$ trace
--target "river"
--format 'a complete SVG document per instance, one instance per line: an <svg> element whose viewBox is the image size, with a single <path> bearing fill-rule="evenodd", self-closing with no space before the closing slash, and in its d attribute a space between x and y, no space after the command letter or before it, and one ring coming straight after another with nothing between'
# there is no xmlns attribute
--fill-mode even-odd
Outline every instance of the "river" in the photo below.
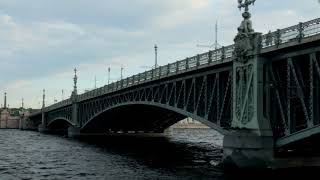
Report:
<svg viewBox="0 0 320 180"><path fill-rule="evenodd" d="M226 173L220 168L215 165L221 160L222 154L222 136L213 130L209 129L178 129L173 131L167 137L137 137L119 136L107 137L82 140L69 139L64 137L52 135L47 135L36 132L13 130L0 130L0 180L62 180L66 179L83 180L100 180L135 179L139 180L168 179L215 179L219 180L234 179L243 179L237 174L231 174ZM253 174L252 171L241 173L247 180L249 175ZM264 175L258 174L259 178L253 179L271 179ZM286 177L293 171L285 171L282 175ZM271 177L281 178L278 174Z"/></svg>
<svg viewBox="0 0 320 180"><path fill-rule="evenodd" d="M210 129L181 129L172 131L167 137L106 137L98 139L77 140L65 138L60 136L40 134L36 132L13 130L0 130L0 179L22 179L26 180L37 179L87 179L171 179L218 179L222 176L222 171L214 166L221 158L221 151L222 136Z"/></svg>

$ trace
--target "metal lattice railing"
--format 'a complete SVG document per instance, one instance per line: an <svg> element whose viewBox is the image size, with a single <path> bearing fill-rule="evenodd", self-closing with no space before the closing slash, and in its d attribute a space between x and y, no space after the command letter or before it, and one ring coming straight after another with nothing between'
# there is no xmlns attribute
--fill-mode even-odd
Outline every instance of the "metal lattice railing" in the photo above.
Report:
<svg viewBox="0 0 320 180"><path fill-rule="evenodd" d="M232 58L234 49L234 45L230 45L216 50L211 51L191 57L162 66L156 68L127 78L93 90L80 95L78 95L78 101L82 101L106 94L137 85L154 80L186 72L186 71L199 68L213 64L222 63L227 59ZM297 25L289 27L272 32L270 32L262 36L262 48L266 48L279 45L293 41L300 41L304 38L320 34L320 18L303 23L300 23ZM46 110L50 110L69 105L72 103L70 99L68 99L52 105L46 108Z"/></svg>

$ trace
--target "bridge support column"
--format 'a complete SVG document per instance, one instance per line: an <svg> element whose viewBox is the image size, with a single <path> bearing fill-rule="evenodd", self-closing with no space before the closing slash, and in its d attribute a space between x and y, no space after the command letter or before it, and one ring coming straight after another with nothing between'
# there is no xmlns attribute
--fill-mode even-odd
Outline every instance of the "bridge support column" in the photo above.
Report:
<svg viewBox="0 0 320 180"><path fill-rule="evenodd" d="M70 126L68 129L68 137L71 138L76 138L80 137L80 123L78 117L78 103L77 86L77 76L76 74L77 70L75 69L74 85L74 89L71 96L72 102L72 122L76 125L74 126Z"/></svg>
<svg viewBox="0 0 320 180"><path fill-rule="evenodd" d="M43 133L49 133L50 131L50 130L41 124L41 125L38 126L38 132Z"/></svg>
<svg viewBox="0 0 320 180"><path fill-rule="evenodd" d="M49 129L47 129L47 125L45 109L45 89L43 89L43 97L42 108L41 113L42 111L41 118L41 123L38 127L38 131L41 133L48 133L49 131Z"/></svg>
<svg viewBox="0 0 320 180"><path fill-rule="evenodd" d="M234 168L264 168L271 167L274 161L273 138L270 136L259 136L253 133L248 130L240 130L231 133L225 136L223 142L223 160L225 167Z"/></svg>
<svg viewBox="0 0 320 180"><path fill-rule="evenodd" d="M264 114L265 99L264 86L264 59L259 56L261 40L261 33L246 33L239 31L239 32L235 39L235 55L233 65L233 104L231 128L232 132L224 137L224 160L225 164L231 164L236 167L245 168L260 168L270 166L273 160L273 134L270 121Z"/></svg>
<svg viewBox="0 0 320 180"><path fill-rule="evenodd" d="M46 115L43 109L42 112L42 119L41 123L38 127L38 131L41 133L49 133L50 130L47 128L46 123L47 125L46 120Z"/></svg>
<svg viewBox="0 0 320 180"><path fill-rule="evenodd" d="M72 126L71 125L68 129L68 137L71 138L79 138L81 134L80 132L80 128Z"/></svg>

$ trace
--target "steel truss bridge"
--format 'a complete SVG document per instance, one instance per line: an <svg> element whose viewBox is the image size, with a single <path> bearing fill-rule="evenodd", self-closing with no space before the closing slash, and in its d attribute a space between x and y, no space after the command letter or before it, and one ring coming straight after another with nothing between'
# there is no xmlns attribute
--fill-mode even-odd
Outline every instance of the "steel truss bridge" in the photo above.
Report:
<svg viewBox="0 0 320 180"><path fill-rule="evenodd" d="M68 99L44 108L40 111L31 115L29 119L49 129L68 127L77 127L80 133L102 133L122 131L127 132L131 131L140 132L162 132L170 126L187 117L191 117L226 135L230 132L239 129L250 129L250 118L255 110L259 116L257 128L261 130L262 124L270 124L275 148L283 147L320 133L320 19L313 20L262 35L261 49L257 55L259 65L256 70L252 67L247 69L235 68L234 55L235 45L224 47L165 65L133 76L91 91L78 95L73 95ZM258 100L254 101L250 94L254 90L256 86ZM241 119L242 125L237 127L237 123L232 122L236 119ZM255 71L260 72L256 80L254 76Z"/></svg>

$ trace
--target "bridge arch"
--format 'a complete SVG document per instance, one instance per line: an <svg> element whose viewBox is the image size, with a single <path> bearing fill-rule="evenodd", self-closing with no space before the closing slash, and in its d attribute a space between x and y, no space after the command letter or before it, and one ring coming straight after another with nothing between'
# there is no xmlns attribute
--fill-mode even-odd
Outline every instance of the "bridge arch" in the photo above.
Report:
<svg viewBox="0 0 320 180"><path fill-rule="evenodd" d="M168 116L172 116L173 120L169 119L168 125L167 123L166 126L159 128L162 130L161 128L167 128L176 123L188 117L190 117L206 125L215 130L223 135L227 134L228 131L216 124L209 121L204 118L197 115L181 109L175 107L160 103L152 102L141 101L137 101L135 102L127 102L114 105L96 113L92 116L90 117L88 121L83 124L81 129L85 131L86 129L90 129L90 124L94 124L94 120L95 121L99 119L106 122L103 123L108 123L106 119L101 119L104 115L105 114L112 113L112 111L117 110L116 114L119 116L119 113L122 113L126 115L125 116L130 118L130 114L125 114L127 112L123 109L128 109L133 108L131 112L135 110L141 110L147 108L147 110L151 110L150 113L155 117L149 116L148 115L144 118L153 118L157 119L157 115L158 116L164 113L168 115ZM146 115L144 114L140 114L141 116ZM124 123L128 122L125 119ZM138 114L143 112L136 112ZM134 116L133 116L132 118L138 118ZM163 119L164 121L167 119ZM105 117L107 116L106 114ZM109 115L110 118L110 114Z"/></svg>
<svg viewBox="0 0 320 180"><path fill-rule="evenodd" d="M52 128L65 128L66 126L66 130L69 126L75 126L75 124L68 119L64 117L57 117L53 119L48 122L47 127Z"/></svg>

